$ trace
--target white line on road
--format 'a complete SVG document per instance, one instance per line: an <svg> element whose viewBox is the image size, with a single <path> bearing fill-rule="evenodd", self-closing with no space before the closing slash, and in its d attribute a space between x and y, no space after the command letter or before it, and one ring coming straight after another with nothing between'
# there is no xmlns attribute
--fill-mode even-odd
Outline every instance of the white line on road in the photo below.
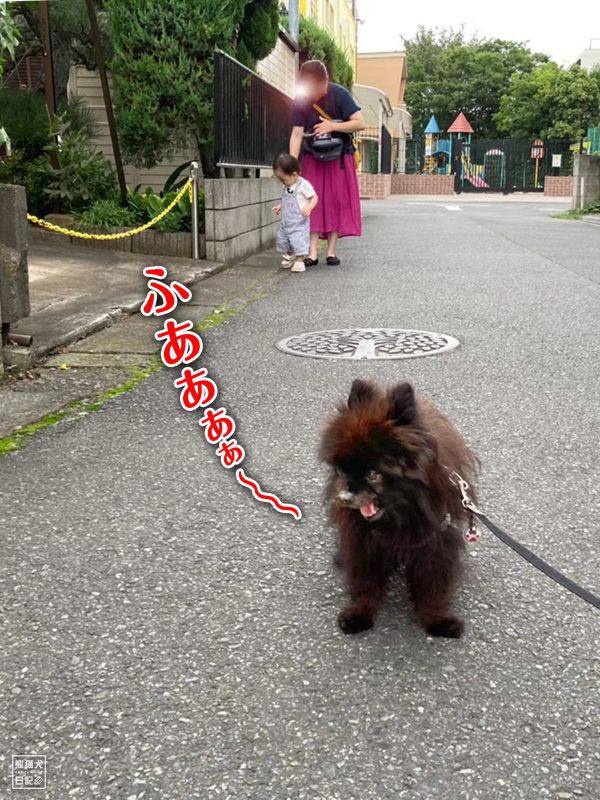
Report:
<svg viewBox="0 0 600 800"><path fill-rule="evenodd" d="M462 211L461 207L457 205L446 205L445 208L449 211Z"/></svg>

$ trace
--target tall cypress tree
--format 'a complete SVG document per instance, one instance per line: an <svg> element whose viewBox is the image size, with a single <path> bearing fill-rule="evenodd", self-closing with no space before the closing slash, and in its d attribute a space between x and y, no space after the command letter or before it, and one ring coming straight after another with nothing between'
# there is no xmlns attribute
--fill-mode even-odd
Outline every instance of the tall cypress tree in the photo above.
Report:
<svg viewBox="0 0 600 800"><path fill-rule="evenodd" d="M127 161L137 166L150 168L171 153L174 148L190 141L195 143L200 154L205 175L211 175L214 168L212 163L214 50L218 48L235 55L237 48L249 66L269 53L277 42L277 27L272 27L274 0L128 0L108 0L115 55L112 65L117 121L123 151Z"/></svg>

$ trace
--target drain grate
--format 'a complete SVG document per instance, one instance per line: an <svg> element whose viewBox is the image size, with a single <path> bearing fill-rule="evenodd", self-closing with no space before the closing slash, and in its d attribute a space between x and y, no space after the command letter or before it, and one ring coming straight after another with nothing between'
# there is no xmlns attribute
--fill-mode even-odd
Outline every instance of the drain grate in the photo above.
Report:
<svg viewBox="0 0 600 800"><path fill-rule="evenodd" d="M353 359L394 359L411 358L437 354L450 351L459 345L458 340L448 335L422 331L398 329L346 329L303 333L286 338L277 343L277 349L289 354L314 358Z"/></svg>

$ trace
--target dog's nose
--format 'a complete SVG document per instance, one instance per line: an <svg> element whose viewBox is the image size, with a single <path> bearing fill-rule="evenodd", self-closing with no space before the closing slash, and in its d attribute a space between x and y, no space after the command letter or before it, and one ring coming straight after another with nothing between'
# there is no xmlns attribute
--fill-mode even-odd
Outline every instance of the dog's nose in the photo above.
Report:
<svg viewBox="0 0 600 800"><path fill-rule="evenodd" d="M343 503L348 503L352 501L353 497L352 493L348 491L341 491L338 495L338 499Z"/></svg>

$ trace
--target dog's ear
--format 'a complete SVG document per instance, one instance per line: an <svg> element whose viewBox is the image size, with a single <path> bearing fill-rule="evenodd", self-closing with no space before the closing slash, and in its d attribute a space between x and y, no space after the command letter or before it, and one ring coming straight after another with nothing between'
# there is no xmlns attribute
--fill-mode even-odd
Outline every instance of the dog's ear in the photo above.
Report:
<svg viewBox="0 0 600 800"><path fill-rule="evenodd" d="M372 383L361 379L356 379L353 381L348 401L348 407L351 409L356 409L361 405L369 402L376 397L376 388Z"/></svg>
<svg viewBox="0 0 600 800"><path fill-rule="evenodd" d="M404 382L394 387L388 392L389 406L388 418L393 421L398 426L415 424L417 413L416 400L413 388L410 383Z"/></svg>

